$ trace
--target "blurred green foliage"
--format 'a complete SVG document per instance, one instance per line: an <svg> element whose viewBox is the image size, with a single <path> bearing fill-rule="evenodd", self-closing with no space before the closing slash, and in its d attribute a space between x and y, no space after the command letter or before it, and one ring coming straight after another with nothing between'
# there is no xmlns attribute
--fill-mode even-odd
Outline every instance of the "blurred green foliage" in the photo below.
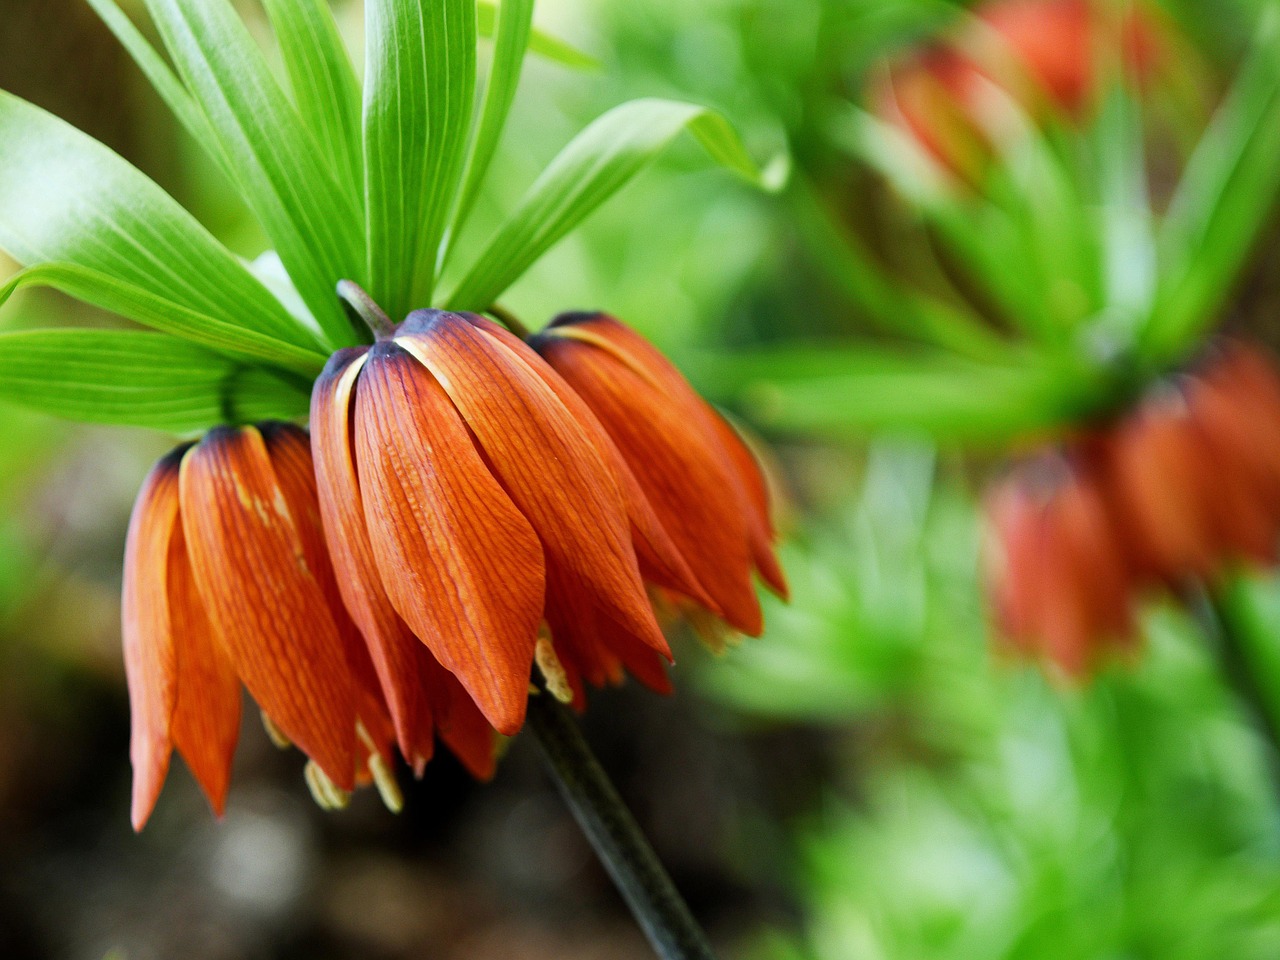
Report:
<svg viewBox="0 0 1280 960"><path fill-rule="evenodd" d="M976 523L971 501L953 482L934 485L933 460L925 448L883 445L872 448L860 493L832 516L813 518L786 554L796 596L791 607L771 604L769 638L745 645L703 677L707 690L758 721L804 721L843 730L851 759L820 810L797 825L796 879L809 913L801 937L767 937L759 957L840 960L859 958L1261 958L1273 956L1280 943L1280 818L1270 758L1237 704L1197 626L1169 608L1152 611L1137 662L1118 666L1085 688L1068 687L990 651L978 600ZM1248 587L1255 603L1276 604L1276 584L1258 581Z"/></svg>

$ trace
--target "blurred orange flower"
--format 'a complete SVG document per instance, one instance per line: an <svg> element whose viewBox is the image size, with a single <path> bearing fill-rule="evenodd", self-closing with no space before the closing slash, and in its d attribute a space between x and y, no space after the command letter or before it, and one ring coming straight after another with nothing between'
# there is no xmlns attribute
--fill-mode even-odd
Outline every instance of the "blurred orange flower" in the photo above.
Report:
<svg viewBox="0 0 1280 960"><path fill-rule="evenodd" d="M1280 533L1280 379L1260 349L1233 341L1213 348L1195 369L1156 385L1128 413L1106 426L1021 462L994 488L987 501L986 579L997 631L1018 649L1046 656L1070 675L1085 674L1108 649L1131 646L1136 636L1136 610L1141 598L1164 591L1177 595L1197 582L1214 581L1239 565L1274 565Z"/></svg>
<svg viewBox="0 0 1280 960"><path fill-rule="evenodd" d="M913 52L888 65L870 93L874 111L914 140L945 170L968 183L978 183L1001 132L1007 128L1010 105L1035 120L1055 112L1081 120L1099 88L1109 36L1118 30L1124 66L1138 81L1150 75L1164 55L1166 29L1153 11L1134 4L1112 25L1107 5L1087 0L997 0L977 6L961 26L945 39Z"/></svg>

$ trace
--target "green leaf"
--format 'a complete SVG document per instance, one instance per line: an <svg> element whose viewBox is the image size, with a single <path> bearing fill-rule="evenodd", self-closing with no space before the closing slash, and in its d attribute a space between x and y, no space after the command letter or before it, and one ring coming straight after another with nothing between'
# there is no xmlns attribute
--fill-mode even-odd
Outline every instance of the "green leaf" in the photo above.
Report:
<svg viewBox="0 0 1280 960"><path fill-rule="evenodd" d="M297 419L306 416L309 400L306 382L244 365L164 334L129 331L75 330L38 330L0 334L0 400L70 419L89 422L147 427L183 434L195 433L220 423L254 422L265 419Z"/></svg>
<svg viewBox="0 0 1280 960"><path fill-rule="evenodd" d="M528 44L529 51L568 68L582 70L593 70L600 68L600 60L575 48L566 42L537 28L532 28ZM481 36L494 37L498 29L498 5L488 0L480 0L477 5L478 29Z"/></svg>
<svg viewBox="0 0 1280 960"><path fill-rule="evenodd" d="M361 87L327 0L264 0L264 5L278 40L296 105L302 120L326 155L332 157L331 170L339 184L355 186L363 183L363 150L361 138Z"/></svg>
<svg viewBox="0 0 1280 960"><path fill-rule="evenodd" d="M369 292L392 317L401 317L412 308L429 304L440 243L462 171L473 104L476 68L476 17L474 0L442 0L428 5L416 0L369 0L366 6L367 68L364 99L365 189L367 217Z"/></svg>
<svg viewBox="0 0 1280 960"><path fill-rule="evenodd" d="M785 162L777 161L763 174L746 151L736 133L723 116L707 108L687 103L658 99L640 99L617 106L594 121L565 147L536 181L507 222L500 229L446 301L454 309L486 309L546 251L634 177L684 130L688 130L712 158L754 184L776 188L785 175Z"/></svg>
<svg viewBox="0 0 1280 960"><path fill-rule="evenodd" d="M461 233L487 173L516 93L530 35L533 11L533 0L504 0L497 15L495 46L479 123L472 141L457 206L449 233L451 241Z"/></svg>
<svg viewBox="0 0 1280 960"><path fill-rule="evenodd" d="M325 158L331 151L316 140L272 74L263 55L227 0L146 0L179 71L216 132L242 195L270 238L302 298L334 347L351 343L356 335L333 293L336 282L342 278L362 279L365 266L362 225L356 184L338 184Z"/></svg>
<svg viewBox="0 0 1280 960"><path fill-rule="evenodd" d="M1117 84L1102 107L1092 139L1098 162L1100 198L1096 220L1104 254L1106 311L1100 323L1115 325L1126 346L1131 344L1138 329L1148 322L1154 301L1157 278L1157 264L1153 215L1146 176L1146 158L1140 105L1123 84Z"/></svg>
<svg viewBox="0 0 1280 960"><path fill-rule="evenodd" d="M804 186L797 190L799 222L812 254L857 306L864 310L881 329L922 342L935 344L969 356L990 358L1006 350L1004 342L983 325L981 319L962 303L944 301L911 289L909 285L886 274L872 259L858 239L833 219L826 204L814 195L810 187Z"/></svg>
<svg viewBox="0 0 1280 960"><path fill-rule="evenodd" d="M75 295L97 302L111 297L112 309L137 320L172 308L184 336L248 344L264 338L311 352L320 349L314 333L286 311L257 279L166 193L112 151L48 113L9 94L0 92L0 247L25 267L59 264L46 270L46 277L61 271L77 285ZM95 294L92 285L109 277L116 287Z"/></svg>
<svg viewBox="0 0 1280 960"><path fill-rule="evenodd" d="M1178 185L1158 235L1161 283L1154 312L1145 333L1146 349L1158 359L1172 359L1212 321L1266 219L1272 214L1280 179L1280 17L1271 9L1258 29L1253 49L1241 68L1229 94L1197 146Z"/></svg>
<svg viewBox="0 0 1280 960"><path fill-rule="evenodd" d="M727 357L705 358L688 366L696 384L712 396L744 403L755 421L779 429L835 439L864 439L870 433L881 431L917 433L948 440L997 441L1072 420L1089 408L1092 386L1081 370L1044 362L980 363L940 353L912 353L865 347L853 348L833 345L770 349Z"/></svg>
<svg viewBox="0 0 1280 960"><path fill-rule="evenodd" d="M227 176L234 182L229 165L211 125L199 106L170 67L113 0L87 0L95 11L130 55L151 84L193 139L206 150Z"/></svg>
<svg viewBox="0 0 1280 960"><path fill-rule="evenodd" d="M231 357L260 363L265 362L314 377L322 368L327 355L317 347L304 348L187 308L180 304L101 272L66 262L46 262L21 271L0 286L0 306L15 292L27 286L46 286L139 323L213 349Z"/></svg>

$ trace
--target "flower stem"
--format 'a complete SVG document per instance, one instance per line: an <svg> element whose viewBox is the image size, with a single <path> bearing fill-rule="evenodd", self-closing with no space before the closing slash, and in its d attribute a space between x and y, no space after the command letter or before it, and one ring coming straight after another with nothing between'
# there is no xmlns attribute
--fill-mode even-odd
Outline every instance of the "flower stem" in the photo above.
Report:
<svg viewBox="0 0 1280 960"><path fill-rule="evenodd" d="M531 334L529 328L512 313L498 304L493 304L486 311L505 326L510 331L522 339L527 340Z"/></svg>
<svg viewBox="0 0 1280 960"><path fill-rule="evenodd" d="M366 291L353 281L344 278L337 283L336 292L348 316L356 326L363 324L372 332L377 340L391 339L394 335L396 325Z"/></svg>
<svg viewBox="0 0 1280 960"><path fill-rule="evenodd" d="M1280 798L1280 716L1274 703L1259 681L1244 637L1239 615L1221 589L1204 588L1199 594L1192 608L1214 647L1222 673L1265 746L1265 762L1278 798Z"/></svg>
<svg viewBox="0 0 1280 960"><path fill-rule="evenodd" d="M530 697L527 723L539 743L547 767L574 816L659 957L663 960L713 960L714 953L670 878L601 767L574 718L552 695L542 691Z"/></svg>

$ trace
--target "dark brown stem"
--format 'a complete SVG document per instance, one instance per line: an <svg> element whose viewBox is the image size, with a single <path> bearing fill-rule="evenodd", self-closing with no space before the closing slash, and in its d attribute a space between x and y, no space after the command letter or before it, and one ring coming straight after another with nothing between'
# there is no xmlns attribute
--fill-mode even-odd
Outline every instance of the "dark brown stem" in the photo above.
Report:
<svg viewBox="0 0 1280 960"><path fill-rule="evenodd" d="M711 947L667 873L598 762L569 711L545 690L530 697L527 724L537 738L547 767L574 816L659 957L663 960L715 960Z"/></svg>

